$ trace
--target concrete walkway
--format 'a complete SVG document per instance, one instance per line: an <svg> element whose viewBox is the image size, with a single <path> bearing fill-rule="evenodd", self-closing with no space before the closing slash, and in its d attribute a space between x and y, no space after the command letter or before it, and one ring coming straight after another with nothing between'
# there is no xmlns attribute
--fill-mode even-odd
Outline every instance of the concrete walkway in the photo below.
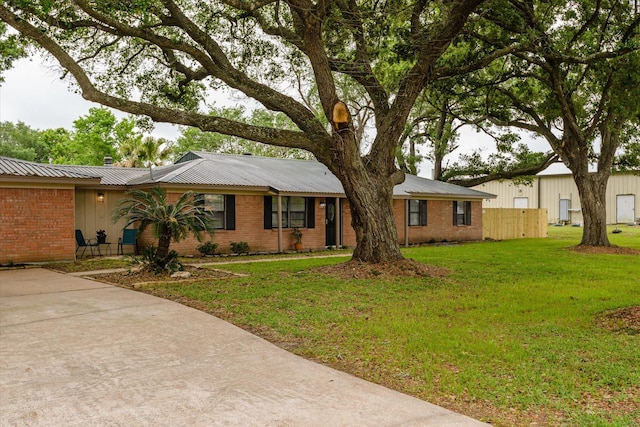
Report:
<svg viewBox="0 0 640 427"><path fill-rule="evenodd" d="M163 299L81 278L40 269L0 271L0 426L358 426L474 426L483 424L445 409L295 356L249 333L208 314Z"/></svg>

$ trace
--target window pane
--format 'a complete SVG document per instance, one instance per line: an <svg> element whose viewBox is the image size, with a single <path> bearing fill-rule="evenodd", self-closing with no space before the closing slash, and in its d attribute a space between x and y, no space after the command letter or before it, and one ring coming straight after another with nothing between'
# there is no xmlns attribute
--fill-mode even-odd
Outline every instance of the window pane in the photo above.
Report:
<svg viewBox="0 0 640 427"><path fill-rule="evenodd" d="M421 225L420 220L420 200L409 200L409 225L412 226L417 226Z"/></svg>
<svg viewBox="0 0 640 427"><path fill-rule="evenodd" d="M466 211L470 209L470 202L458 201L457 204L456 216L458 225L470 225L470 212Z"/></svg>
<svg viewBox="0 0 640 427"><path fill-rule="evenodd" d="M291 197L289 201L290 207L290 211L293 212L305 212L306 205L305 200L305 198L301 197Z"/></svg>
<svg viewBox="0 0 640 427"><path fill-rule="evenodd" d="M214 194L204 194L204 209L212 216L214 228L219 229L224 229L225 225L225 199L224 195Z"/></svg>
<svg viewBox="0 0 640 427"><path fill-rule="evenodd" d="M409 216L409 225L411 226L415 226L419 225L420 217L419 213L417 213L411 212Z"/></svg>
<svg viewBox="0 0 640 427"><path fill-rule="evenodd" d="M224 212L214 212L212 215L214 228L219 229L224 229L224 224L225 226L224 219L225 219Z"/></svg>
<svg viewBox="0 0 640 427"><path fill-rule="evenodd" d="M204 200L205 210L214 212L217 211L224 211L224 196L215 194L204 194Z"/></svg>
<svg viewBox="0 0 640 427"><path fill-rule="evenodd" d="M281 197L282 207L282 228L292 228L296 227L301 228L306 226L306 199L303 197ZM272 224L275 229L277 226L277 206L278 200L277 196L272 196Z"/></svg>
<svg viewBox="0 0 640 427"><path fill-rule="evenodd" d="M294 228L295 227L300 228L305 227L305 213L303 212L291 212L290 218L291 220L290 227Z"/></svg>

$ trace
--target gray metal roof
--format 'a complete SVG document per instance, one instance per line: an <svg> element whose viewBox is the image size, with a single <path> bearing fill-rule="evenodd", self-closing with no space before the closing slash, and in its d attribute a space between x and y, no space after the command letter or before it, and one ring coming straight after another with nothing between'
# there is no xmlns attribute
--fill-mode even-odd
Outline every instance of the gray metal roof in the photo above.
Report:
<svg viewBox="0 0 640 427"><path fill-rule="evenodd" d="M68 165L55 165L57 168L74 173L85 174L90 174L101 178L100 185L116 186L129 185L129 182L134 179L141 176L145 176L149 174L149 169L145 168L129 168L113 166L90 166Z"/></svg>
<svg viewBox="0 0 640 427"><path fill-rule="evenodd" d="M403 192L415 197L421 196L440 197L451 197L453 196L467 198L496 198L495 195L465 187L429 179L407 174L404 182L396 186L394 190L394 195L399 195L398 193Z"/></svg>
<svg viewBox="0 0 640 427"><path fill-rule="evenodd" d="M0 176L4 175L9 176L32 177L60 178L83 179L93 179L100 177L91 171L68 170L57 165L43 164L5 157L0 156Z"/></svg>
<svg viewBox="0 0 640 427"><path fill-rule="evenodd" d="M228 155L195 151L187 154L191 160L184 161L173 166L181 166L162 176L154 172L154 182L189 184L201 184L227 186L237 186L270 187L284 193L301 193L344 194L343 188L339 180L320 162L313 160L282 159L245 155ZM458 197L472 199L495 198L492 194L407 174L405 181L394 188L394 197Z"/></svg>
<svg viewBox="0 0 640 427"><path fill-rule="evenodd" d="M281 193L343 195L344 191L340 182L323 163L312 160L281 159L243 155L230 155L201 152L190 152L188 161L184 157L175 164L151 169L93 166L47 165L0 157L0 174L24 176L90 178L100 178L100 184L124 186L165 184L216 187L235 187L268 190L274 190ZM406 174L406 180L394 188L394 196L403 198L420 197L436 197L472 199L495 198L493 194Z"/></svg>
<svg viewBox="0 0 640 427"><path fill-rule="evenodd" d="M316 161L304 160L282 159L254 156L240 155L229 155L200 152L191 152L194 156L195 160L181 162L161 170L154 170L152 179L147 175L147 181L143 178L131 182L132 184L155 183L189 184L198 185L229 186L271 188L284 193L308 193L343 194L342 186L338 179L322 164Z"/></svg>

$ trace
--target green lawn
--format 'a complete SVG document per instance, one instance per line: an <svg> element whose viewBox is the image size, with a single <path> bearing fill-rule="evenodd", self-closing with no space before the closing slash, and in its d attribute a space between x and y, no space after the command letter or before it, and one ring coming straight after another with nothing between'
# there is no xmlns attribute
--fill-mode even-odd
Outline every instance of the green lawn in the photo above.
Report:
<svg viewBox="0 0 640 427"><path fill-rule="evenodd" d="M452 272L445 278L410 278L342 280L313 271L315 267L341 262L349 259L312 259L217 266L250 276L222 281L155 285L147 290L169 298L184 297L203 302L207 310L261 335L298 354L497 425L529 425L535 422L548 425L640 425L640 336L637 329L605 330L597 320L607 310L640 305L640 255L601 255L577 253L566 248L579 242L582 229L571 227L549 227L549 238L406 248L405 255L421 262L448 268ZM621 227L622 233L609 235L613 244L640 249L640 227Z"/></svg>

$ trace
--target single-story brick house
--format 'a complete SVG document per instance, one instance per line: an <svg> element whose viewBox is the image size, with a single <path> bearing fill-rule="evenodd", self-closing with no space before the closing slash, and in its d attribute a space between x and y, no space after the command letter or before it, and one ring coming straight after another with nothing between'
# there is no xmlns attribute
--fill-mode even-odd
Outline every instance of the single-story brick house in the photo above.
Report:
<svg viewBox="0 0 640 427"><path fill-rule="evenodd" d="M339 180L322 164L316 161L268 158L248 155L226 155L201 152L189 152L173 164L151 169L40 164L0 156L0 264L74 259L76 247L74 229L81 229L86 238L94 238L98 229L105 229L114 254L117 240L122 234L123 222L111 223L111 213L129 188L149 189L160 185L174 201L187 190L205 194L205 206L215 216L216 228L213 238L221 252L228 252L231 242L245 241L253 251L278 252L291 250L294 243L293 228L301 229L304 249L318 249L330 246L356 246L355 233L351 226L349 205ZM468 241L482 239L482 201L496 196L479 191L414 176L407 175L405 182L395 187L393 203L400 242L405 245L433 241ZM181 254L195 254L198 243L193 237L171 246ZM139 246L156 243L149 231L139 237Z"/></svg>

